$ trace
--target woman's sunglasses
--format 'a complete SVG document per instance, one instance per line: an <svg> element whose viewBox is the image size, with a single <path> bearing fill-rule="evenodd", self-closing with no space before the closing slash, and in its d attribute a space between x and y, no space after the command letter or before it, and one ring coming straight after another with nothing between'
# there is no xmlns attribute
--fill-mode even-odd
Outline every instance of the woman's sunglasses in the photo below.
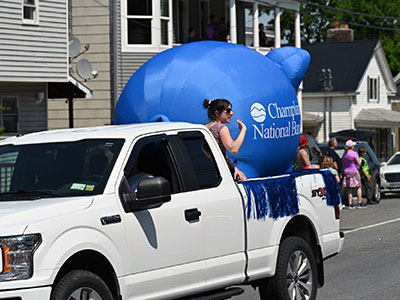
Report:
<svg viewBox="0 0 400 300"><path fill-rule="evenodd" d="M223 111L226 111L227 114L231 114L232 110L231 108L228 108Z"/></svg>

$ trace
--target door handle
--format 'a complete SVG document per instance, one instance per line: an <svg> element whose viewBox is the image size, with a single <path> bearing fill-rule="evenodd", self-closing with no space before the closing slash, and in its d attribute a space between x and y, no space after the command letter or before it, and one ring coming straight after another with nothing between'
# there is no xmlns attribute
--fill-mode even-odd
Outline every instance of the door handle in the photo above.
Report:
<svg viewBox="0 0 400 300"><path fill-rule="evenodd" d="M199 218L201 215L201 211L200 211L196 208L192 209L185 210L185 217L186 221L192 221L199 220Z"/></svg>

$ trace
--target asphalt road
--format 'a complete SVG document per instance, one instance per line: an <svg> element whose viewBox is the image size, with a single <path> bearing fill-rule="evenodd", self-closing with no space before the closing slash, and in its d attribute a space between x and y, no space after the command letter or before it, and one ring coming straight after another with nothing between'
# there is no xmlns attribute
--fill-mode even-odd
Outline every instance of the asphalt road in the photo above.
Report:
<svg viewBox="0 0 400 300"><path fill-rule="evenodd" d="M388 195L377 205L370 205L366 208L352 210L346 209L341 212L341 230L345 232L345 243L343 251L338 255L324 262L325 274L325 284L323 288L318 290L317 300L400 300L400 286L399 282L400 274L400 195ZM245 287L245 293L233 299L259 300L258 291L254 291L251 287Z"/></svg>

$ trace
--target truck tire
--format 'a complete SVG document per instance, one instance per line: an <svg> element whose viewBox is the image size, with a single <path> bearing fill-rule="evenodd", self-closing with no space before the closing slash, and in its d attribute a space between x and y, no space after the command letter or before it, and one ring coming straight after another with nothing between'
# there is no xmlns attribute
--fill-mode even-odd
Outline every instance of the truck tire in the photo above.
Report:
<svg viewBox="0 0 400 300"><path fill-rule="evenodd" d="M51 300L84 300L88 299L99 300L114 300L114 299L108 287L105 283L100 277L93 273L88 271L82 270L75 270L68 273L64 276L60 280L53 289L51 295Z"/></svg>
<svg viewBox="0 0 400 300"><path fill-rule="evenodd" d="M376 177L373 184L373 188L372 192L373 196L372 201L376 203L377 204L379 203L381 199L380 184L378 179Z"/></svg>
<svg viewBox="0 0 400 300"><path fill-rule="evenodd" d="M316 298L318 281L317 276L317 268L314 255L309 245L302 239L298 237L289 237L284 239L280 246L276 268L275 276L264 282L259 288L260 300L296 300L300 299L305 300L315 300Z"/></svg>

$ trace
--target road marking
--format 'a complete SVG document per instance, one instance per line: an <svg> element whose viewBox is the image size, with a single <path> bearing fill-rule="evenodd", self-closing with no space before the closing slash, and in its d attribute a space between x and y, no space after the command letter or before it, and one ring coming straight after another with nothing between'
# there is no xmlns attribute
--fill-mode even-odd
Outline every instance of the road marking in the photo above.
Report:
<svg viewBox="0 0 400 300"><path fill-rule="evenodd" d="M397 222L400 221L400 218L396 218L396 219L386 221L379 223L366 226L358 228L352 230L344 231L345 235L346 234L359 231L366 229L372 228L384 225L391 223Z"/></svg>

